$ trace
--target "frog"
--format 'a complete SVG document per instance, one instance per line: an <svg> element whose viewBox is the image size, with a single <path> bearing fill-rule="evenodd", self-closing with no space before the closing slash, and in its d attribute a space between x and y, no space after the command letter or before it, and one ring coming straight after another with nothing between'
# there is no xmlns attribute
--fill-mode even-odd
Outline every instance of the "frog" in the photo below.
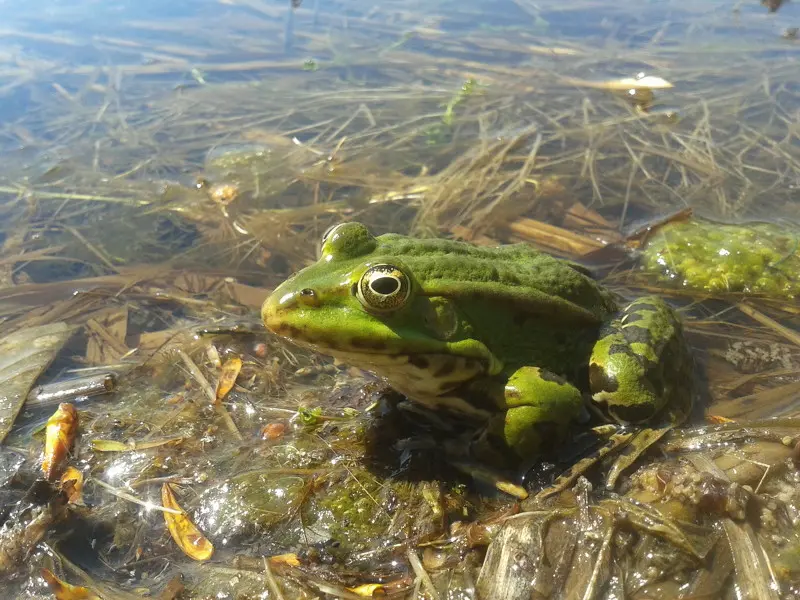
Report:
<svg viewBox="0 0 800 600"><path fill-rule="evenodd" d="M685 420L691 408L692 360L680 314L657 294L627 301L601 284L587 267L519 243L485 246L447 238L424 238L391 233L374 236L366 225L352 221L335 224L322 237L317 260L296 272L274 289L262 304L261 317L269 332L378 376L412 403L443 414L448 413L478 425L473 447L491 461L523 462L568 442L570 432L594 419L622 431L614 445L632 445L622 470L666 431ZM584 471L573 471L559 478L562 489Z"/></svg>

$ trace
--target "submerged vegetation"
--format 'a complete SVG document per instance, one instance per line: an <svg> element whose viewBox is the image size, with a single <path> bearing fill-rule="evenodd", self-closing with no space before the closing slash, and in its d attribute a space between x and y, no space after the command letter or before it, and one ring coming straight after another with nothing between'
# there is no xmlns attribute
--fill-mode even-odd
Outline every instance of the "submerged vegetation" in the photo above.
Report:
<svg viewBox="0 0 800 600"><path fill-rule="evenodd" d="M151 3L120 9L99 2L97 20L83 18L84 7L55 4L47 14L21 5L0 35L0 382L1 575L10 597L29 598L364 598L693 597L791 598L800 593L799 475L800 319L797 303L800 254L800 90L796 81L799 44L787 32L800 23L791 3L669 0L661 3L554 2L385 2L367 12L358 2L175 2L163 20L146 15ZM358 219L374 230L453 237L482 245L521 241L586 264L622 295L662 294L683 311L705 393L690 424L668 434L624 476L616 493L602 489L602 464L559 494L540 494L561 470L594 448L585 437L565 448L559 464L536 464L516 483L445 460L440 446L457 425L417 409L365 374L294 347L267 334L256 316L265 296L290 273L314 260L321 235L335 222Z"/></svg>

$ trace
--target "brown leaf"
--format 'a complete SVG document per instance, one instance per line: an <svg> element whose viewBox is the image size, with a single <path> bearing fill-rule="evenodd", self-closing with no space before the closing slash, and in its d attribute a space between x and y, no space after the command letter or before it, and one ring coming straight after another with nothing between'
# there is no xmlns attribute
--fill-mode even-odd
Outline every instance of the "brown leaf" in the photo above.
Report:
<svg viewBox="0 0 800 600"><path fill-rule="evenodd" d="M21 329L0 337L0 354L3 358L0 367L0 429L0 443L6 438L36 380L52 362L56 355L73 333L74 328L62 322L54 322L50 321L48 325L36 326L24 321L24 316L13 320ZM3 330L8 331L16 326L7 320L3 324ZM0 297L4 295L5 290L0 290ZM18 285L9 289L17 291ZM10 305L17 301L12 299ZM4 300L0 298L0 305Z"/></svg>
<svg viewBox="0 0 800 600"><path fill-rule="evenodd" d="M268 423L262 430L261 435L262 439L267 440L274 440L282 437L285 431L286 427L284 423Z"/></svg>
<svg viewBox="0 0 800 600"><path fill-rule="evenodd" d="M119 309L101 311L85 322L88 336L86 356L89 364L99 365L113 363L130 350L125 343L127 333L128 311L127 306Z"/></svg>
<svg viewBox="0 0 800 600"><path fill-rule="evenodd" d="M211 543L199 530L186 514L178 503L169 484L165 483L162 487L162 503L164 507L182 511L180 515L167 512L163 513L168 528L173 539L186 555L195 560L207 560L212 556L214 549Z"/></svg>
<svg viewBox="0 0 800 600"><path fill-rule="evenodd" d="M238 186L234 184L215 184L210 187L209 192L209 197L216 203L222 206L226 206L238 198L240 194Z"/></svg>
<svg viewBox="0 0 800 600"><path fill-rule="evenodd" d="M162 590L156 600L176 600L181 597L185 589L183 581L183 575L179 573L180 574L175 575Z"/></svg>
<svg viewBox="0 0 800 600"><path fill-rule="evenodd" d="M712 424L717 424L734 423L736 420L719 415L710 414L706 416L706 421Z"/></svg>

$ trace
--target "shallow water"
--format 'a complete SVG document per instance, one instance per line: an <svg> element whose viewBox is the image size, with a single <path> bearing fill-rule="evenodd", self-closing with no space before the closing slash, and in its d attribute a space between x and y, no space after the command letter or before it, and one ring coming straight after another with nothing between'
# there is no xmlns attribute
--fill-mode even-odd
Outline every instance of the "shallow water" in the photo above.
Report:
<svg viewBox="0 0 800 600"><path fill-rule="evenodd" d="M317 152L367 153L393 171L423 165L436 172L454 159L454 154L432 155L430 142L457 143L462 151L482 140L532 128L544 133L567 130L557 144L579 150L536 172L571 176L575 197L590 206L619 202L621 194L664 210L688 204L722 219L797 217L798 169L798 91L794 75L799 47L787 32L800 24L800 6L786 1L775 13L756 1L554 2L497 2L381 3L308 1L293 9L289 2L126 2L0 3L0 146L4 189L41 182L42 173L61 165L54 188L91 196L102 183L105 190L166 182L187 183L202 170L203 155L215 145L271 135L323 141ZM630 107L587 84L633 76L641 72L669 80L675 87L656 92L654 113L676 109L684 122L655 135L653 126L602 129L610 121L631 119ZM635 188L645 173L630 175L631 157L615 156L618 133L629 136L623 143L660 144L659 136L681 136L662 145L683 156L691 172L677 181L662 174L668 189ZM437 125L437 115L468 78L475 78L483 96L466 103L454 130L407 139L416 130ZM595 154L591 171L579 149ZM544 146L542 155L559 152Z"/></svg>

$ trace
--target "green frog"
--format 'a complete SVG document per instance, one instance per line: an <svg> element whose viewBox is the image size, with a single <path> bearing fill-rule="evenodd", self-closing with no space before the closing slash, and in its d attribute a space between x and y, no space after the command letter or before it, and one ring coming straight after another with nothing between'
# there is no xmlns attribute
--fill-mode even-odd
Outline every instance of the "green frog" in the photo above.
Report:
<svg viewBox="0 0 800 600"><path fill-rule="evenodd" d="M484 247L446 239L419 239L396 234L373 236L364 224L349 222L334 226L323 237L319 260L288 278L263 302L262 319L270 331L381 377L411 401L481 422L478 447L492 448L487 456L527 460L566 441L569 431L594 414L608 423L639 426L649 432L636 455L689 413L691 402L692 363L679 316L663 299L651 295L626 304L599 283L581 265L546 254L524 244Z"/></svg>

